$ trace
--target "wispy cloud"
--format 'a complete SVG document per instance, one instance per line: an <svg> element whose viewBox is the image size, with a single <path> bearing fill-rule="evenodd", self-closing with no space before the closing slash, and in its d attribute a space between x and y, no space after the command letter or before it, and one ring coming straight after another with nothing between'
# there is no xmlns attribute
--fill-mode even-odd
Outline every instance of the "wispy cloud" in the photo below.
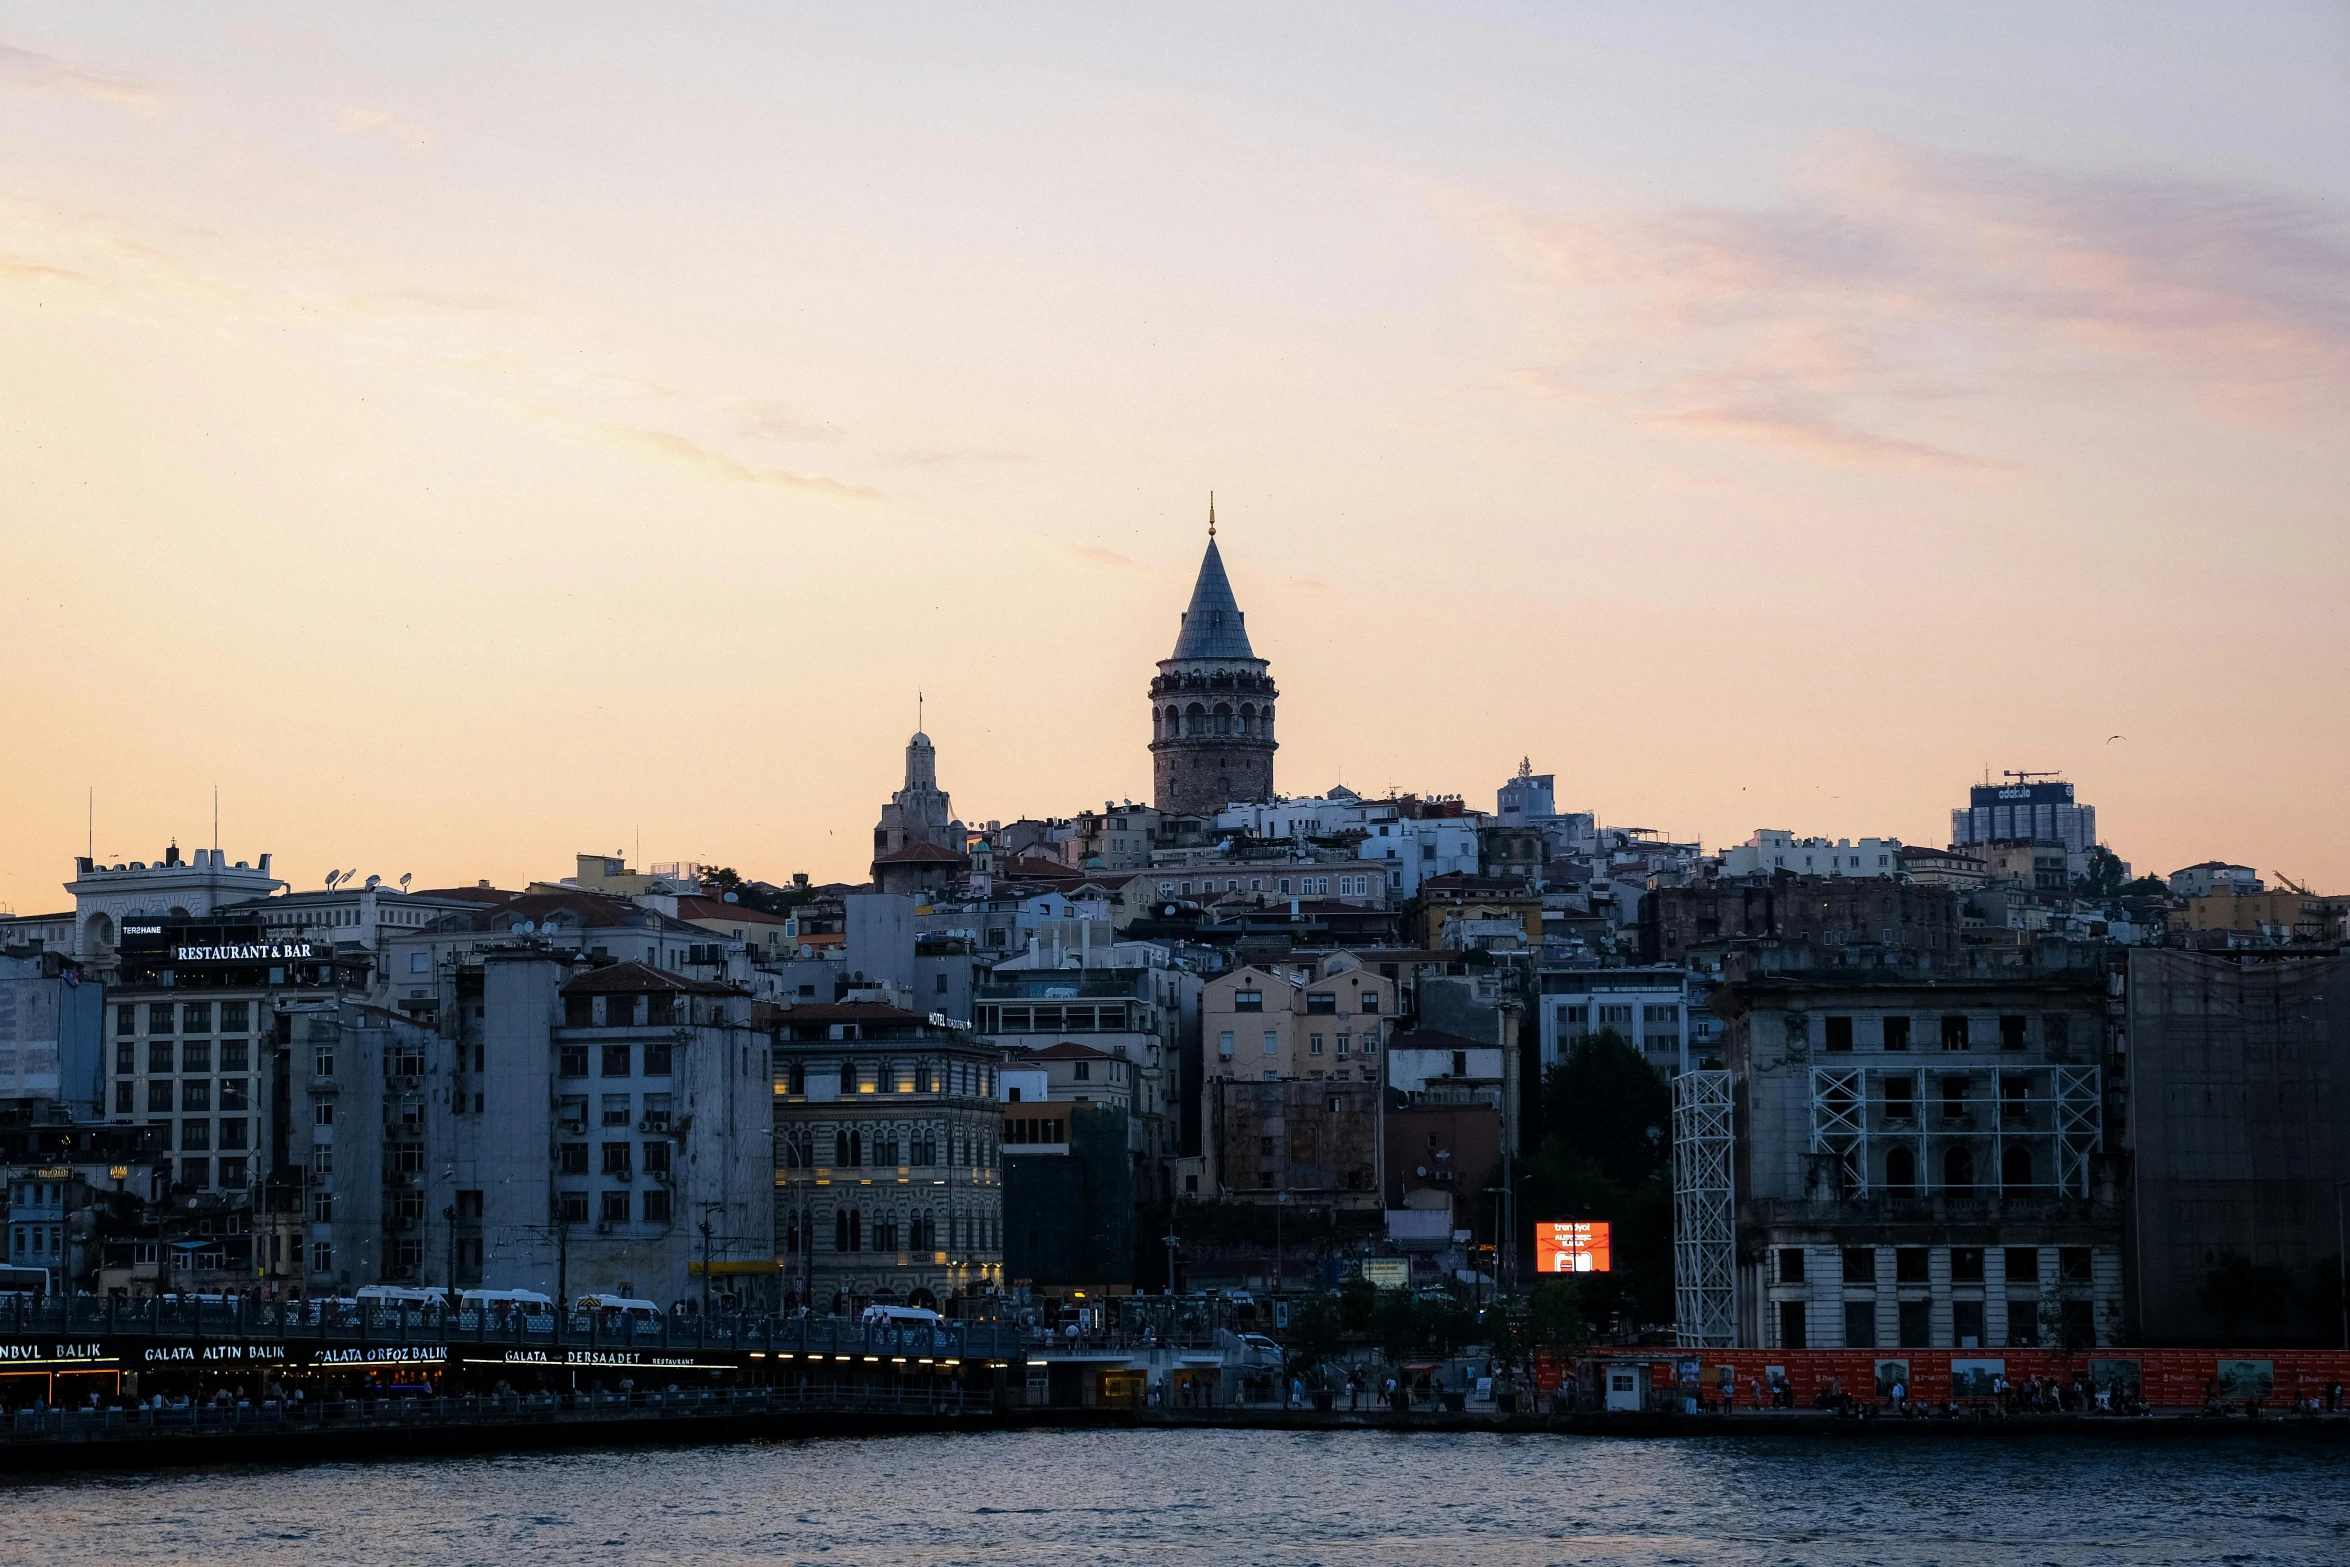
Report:
<svg viewBox="0 0 2350 1567"><path fill-rule="evenodd" d="M1893 466L1945 470L1985 472L2007 471L2011 466L1924 443L1841 428L1833 422L1789 409L1727 407L1703 409L1659 416L1657 422L1717 430L1766 443L1790 447L1838 464L1857 466Z"/></svg>
<svg viewBox="0 0 2350 1567"><path fill-rule="evenodd" d="M1125 554L1100 546L1055 541L1063 551L1079 559L1095 564L1118 569L1145 571L1150 569Z"/></svg>
<svg viewBox="0 0 2350 1567"><path fill-rule="evenodd" d="M408 151L418 153L430 151L437 141L437 134L429 128L386 111L370 107L346 106L338 111L335 122L336 130L343 135L378 136Z"/></svg>
<svg viewBox="0 0 2350 1567"><path fill-rule="evenodd" d="M78 97L103 102L146 115L159 114L167 105L170 95L158 85L143 80L93 71L26 49L0 42L0 88Z"/></svg>
<svg viewBox="0 0 2350 1567"><path fill-rule="evenodd" d="M903 449L879 454L878 460L892 465L912 467L933 467L959 465L1017 464L1033 460L1030 454L1013 450L978 448Z"/></svg>
<svg viewBox="0 0 2350 1567"><path fill-rule="evenodd" d="M817 475L805 475L750 464L671 432L606 425L596 427L604 438L619 446L714 479L787 488L824 494L839 498L871 502L887 499L877 490Z"/></svg>
<svg viewBox="0 0 2350 1567"><path fill-rule="evenodd" d="M2177 387L2241 417L2283 421L2329 416L2350 378L2350 233L2336 215L2273 192L2144 174L2075 172L2022 160L1935 152L1852 136L1823 145L1792 194L1773 206L1545 215L1443 199L1481 227L1534 289L1543 357L1514 378L1524 391L1604 402L1645 421L1777 444L1832 461L1992 471L2005 465L1961 450L1950 419L1984 399L2085 380Z"/></svg>

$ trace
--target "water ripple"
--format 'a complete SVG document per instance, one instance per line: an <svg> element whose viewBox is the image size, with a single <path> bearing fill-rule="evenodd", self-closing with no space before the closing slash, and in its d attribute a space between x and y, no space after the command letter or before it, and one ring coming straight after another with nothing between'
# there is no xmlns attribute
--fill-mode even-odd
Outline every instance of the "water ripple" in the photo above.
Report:
<svg viewBox="0 0 2350 1567"><path fill-rule="evenodd" d="M1131 1567L1205 1563L1276 1567L1710 1567L1752 1564L1959 1567L2340 1564L2350 1524L2344 1450L2239 1441L1930 1444L1772 1438L1739 1443L1364 1433L1113 1431L964 1434L746 1444L717 1448L340 1463L300 1469L227 1468L0 1483L0 1563L84 1567L219 1560L251 1567L602 1560L652 1567L759 1562L858 1567L984 1567L1054 1560Z"/></svg>

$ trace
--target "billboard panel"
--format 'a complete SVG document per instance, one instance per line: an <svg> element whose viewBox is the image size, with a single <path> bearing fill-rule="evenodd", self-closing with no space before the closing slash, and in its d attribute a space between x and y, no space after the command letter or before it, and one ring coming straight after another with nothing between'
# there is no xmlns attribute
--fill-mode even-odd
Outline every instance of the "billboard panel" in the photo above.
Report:
<svg viewBox="0 0 2350 1567"><path fill-rule="evenodd" d="M1540 1273L1611 1272L1610 1229L1607 1221L1551 1221L1537 1224L1537 1266Z"/></svg>

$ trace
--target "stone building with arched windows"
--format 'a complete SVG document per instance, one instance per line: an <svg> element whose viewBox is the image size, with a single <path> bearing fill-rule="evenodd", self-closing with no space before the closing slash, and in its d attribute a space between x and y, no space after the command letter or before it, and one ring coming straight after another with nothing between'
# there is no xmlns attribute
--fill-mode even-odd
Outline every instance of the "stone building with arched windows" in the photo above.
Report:
<svg viewBox="0 0 2350 1567"><path fill-rule="evenodd" d="M973 1035L890 1005L853 1003L800 1005L784 1012L775 1036L776 1244L786 1301L822 1311L880 1302L940 1308L953 1296L991 1293L1002 1286L1002 1112L996 1097L1002 1050Z"/></svg>
<svg viewBox="0 0 2350 1567"><path fill-rule="evenodd" d="M1155 805L1162 813L1207 816L1235 800L1267 800L1273 797L1274 705L1278 694L1266 661L1255 656L1212 532L1189 606L1182 616L1178 641L1150 686Z"/></svg>

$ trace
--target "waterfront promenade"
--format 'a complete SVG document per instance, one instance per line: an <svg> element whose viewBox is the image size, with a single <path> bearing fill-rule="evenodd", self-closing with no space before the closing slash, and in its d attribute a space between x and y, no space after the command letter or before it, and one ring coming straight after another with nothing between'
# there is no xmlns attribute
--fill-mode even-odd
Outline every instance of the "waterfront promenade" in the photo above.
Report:
<svg viewBox="0 0 2350 1567"><path fill-rule="evenodd" d="M311 1463L371 1457L905 1435L928 1431L1102 1430L1123 1429L1541 1435L1726 1440L1803 1436L1859 1440L2007 1440L2160 1437L2350 1441L2350 1415L1963 1415L1953 1418L1855 1418L1816 1411L1501 1413L1479 1408L1356 1411L1237 1406L1190 1410L1027 1407L946 1391L810 1386L417 1397L131 1409L19 1411L0 1428L0 1473L227 1463Z"/></svg>

